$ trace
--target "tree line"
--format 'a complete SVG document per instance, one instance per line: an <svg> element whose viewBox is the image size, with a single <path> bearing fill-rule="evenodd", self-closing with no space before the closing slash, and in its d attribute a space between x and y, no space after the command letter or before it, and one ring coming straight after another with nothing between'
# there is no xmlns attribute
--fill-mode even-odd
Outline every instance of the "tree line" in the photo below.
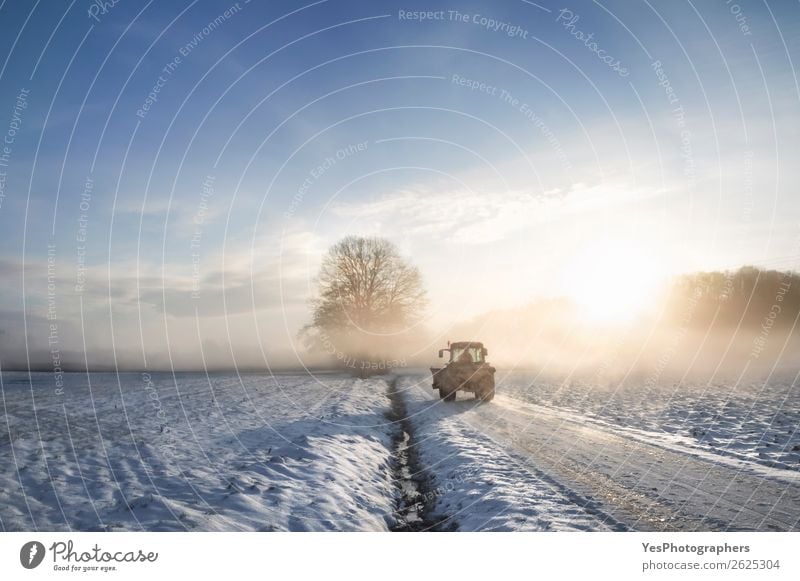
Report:
<svg viewBox="0 0 800 581"><path fill-rule="evenodd" d="M691 311L691 316L686 318L689 325L695 327L707 327L711 325L725 327L739 327L745 329L756 329L766 324L773 328L787 330L793 327L800 312L800 274L790 271L766 270L751 266L746 266L733 271L718 271L691 273L677 277L668 298L667 309L669 319L678 320L685 316L687 311Z"/></svg>
<svg viewBox="0 0 800 581"><path fill-rule="evenodd" d="M300 337L308 350L322 356L326 363L367 374L407 365L404 354L419 352L418 345L428 344L431 336L420 325L427 303L427 297L420 272L392 243L382 238L348 236L331 247L323 258L317 281L317 292L311 303L312 321L301 330ZM711 329L719 336L736 332L737 336L757 335L765 330L787 333L793 328L800 314L800 274L747 266L731 271L713 271L685 274L675 277L666 295L652 295L651 300L665 329L675 325L704 334ZM529 333L516 327L537 328L552 339L543 346L538 342L537 352L561 344L560 334L576 322L579 310L566 299L534 302L525 311L513 310L507 318L498 313L487 313L480 325L474 325L482 335L491 335L489 329L504 320L499 338L515 337L518 343ZM643 328L651 324L642 320Z"/></svg>

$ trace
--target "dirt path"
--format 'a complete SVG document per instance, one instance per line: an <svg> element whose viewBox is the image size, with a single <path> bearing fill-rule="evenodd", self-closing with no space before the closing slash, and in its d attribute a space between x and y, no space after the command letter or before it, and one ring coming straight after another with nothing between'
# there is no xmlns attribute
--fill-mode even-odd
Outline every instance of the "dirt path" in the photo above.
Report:
<svg viewBox="0 0 800 581"><path fill-rule="evenodd" d="M439 404L421 382L419 389L437 410L431 417L432 422L451 406L445 417L457 416L459 421L489 438L532 470L539 471L597 505L606 513L634 530L681 531L765 530L770 531L800 530L800 474L727 459L719 459L661 445L588 422L580 416L520 402L511 398L498 396L492 404L479 405Z"/></svg>

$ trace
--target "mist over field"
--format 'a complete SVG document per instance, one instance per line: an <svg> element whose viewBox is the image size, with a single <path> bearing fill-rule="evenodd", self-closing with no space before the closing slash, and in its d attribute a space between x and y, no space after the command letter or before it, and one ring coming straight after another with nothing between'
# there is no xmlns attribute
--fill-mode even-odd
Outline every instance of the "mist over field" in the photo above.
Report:
<svg viewBox="0 0 800 581"><path fill-rule="evenodd" d="M735 271L700 273L677 277L648 297L645 305L621 322L592 319L577 301L568 297L539 298L522 307L485 312L442 329L431 328L424 315L408 328L343 336L321 334L313 346L299 329L286 325L287 344L276 350L274 344L263 344L256 326L229 321L226 330L200 342L185 329L196 321L171 318L147 332L145 344L146 362L151 369L192 371L271 370L341 368L355 371L364 368L385 372L398 368L425 367L438 361L435 353L449 341L480 340L490 348L489 361L504 369L533 369L544 375L574 374L610 383L624 379L635 384L657 381L661 377L702 379L751 372L797 369L800 364L800 336L797 325L800 308L800 276L793 273L744 268ZM27 349L8 330L23 323L6 315L0 342L3 369L26 369L29 356L31 370L50 370L54 362L49 343L50 327L45 317L27 317ZM58 363L64 371L141 369L145 362L135 346L135 337L125 337L121 344L82 350L75 341L60 350ZM103 327L95 324L86 329L87 344L102 344ZM76 329L62 322L59 331L61 340ZM165 329L172 339L167 348Z"/></svg>
<svg viewBox="0 0 800 581"><path fill-rule="evenodd" d="M800 352L798 327L800 279L797 274L747 268L726 273L701 273L680 277L654 297L647 309L622 324L600 323L582 318L580 307L565 299L542 300L523 308L487 313L455 328L454 335L480 336L493 347L493 360L502 367L531 367L545 372L591 374L610 382L628 376L633 382L657 379L660 374L691 378L735 375L744 371L797 370Z"/></svg>

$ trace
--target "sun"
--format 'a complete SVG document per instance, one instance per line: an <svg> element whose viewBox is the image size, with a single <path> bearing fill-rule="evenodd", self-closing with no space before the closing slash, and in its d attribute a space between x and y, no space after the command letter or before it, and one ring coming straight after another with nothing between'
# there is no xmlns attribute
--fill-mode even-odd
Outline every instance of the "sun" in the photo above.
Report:
<svg viewBox="0 0 800 581"><path fill-rule="evenodd" d="M563 292L580 307L582 317L591 322L612 324L628 322L654 303L655 299L665 280L665 274L655 253L648 252L635 241L620 241L600 240L593 244L584 246L570 259L565 264L562 274Z"/></svg>

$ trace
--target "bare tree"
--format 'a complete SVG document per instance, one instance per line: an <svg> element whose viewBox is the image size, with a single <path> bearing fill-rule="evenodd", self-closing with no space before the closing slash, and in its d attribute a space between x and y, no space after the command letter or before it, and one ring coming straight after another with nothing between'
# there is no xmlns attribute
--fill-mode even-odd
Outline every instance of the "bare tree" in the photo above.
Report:
<svg viewBox="0 0 800 581"><path fill-rule="evenodd" d="M335 349L349 356L366 356L386 345L385 336L402 332L419 320L426 304L426 294L419 271L401 256L394 244L382 238L348 236L330 248L322 262L318 279L319 295L313 302L313 322L302 331L310 345L319 347L321 343L335 343ZM330 345L323 345L332 353Z"/></svg>

